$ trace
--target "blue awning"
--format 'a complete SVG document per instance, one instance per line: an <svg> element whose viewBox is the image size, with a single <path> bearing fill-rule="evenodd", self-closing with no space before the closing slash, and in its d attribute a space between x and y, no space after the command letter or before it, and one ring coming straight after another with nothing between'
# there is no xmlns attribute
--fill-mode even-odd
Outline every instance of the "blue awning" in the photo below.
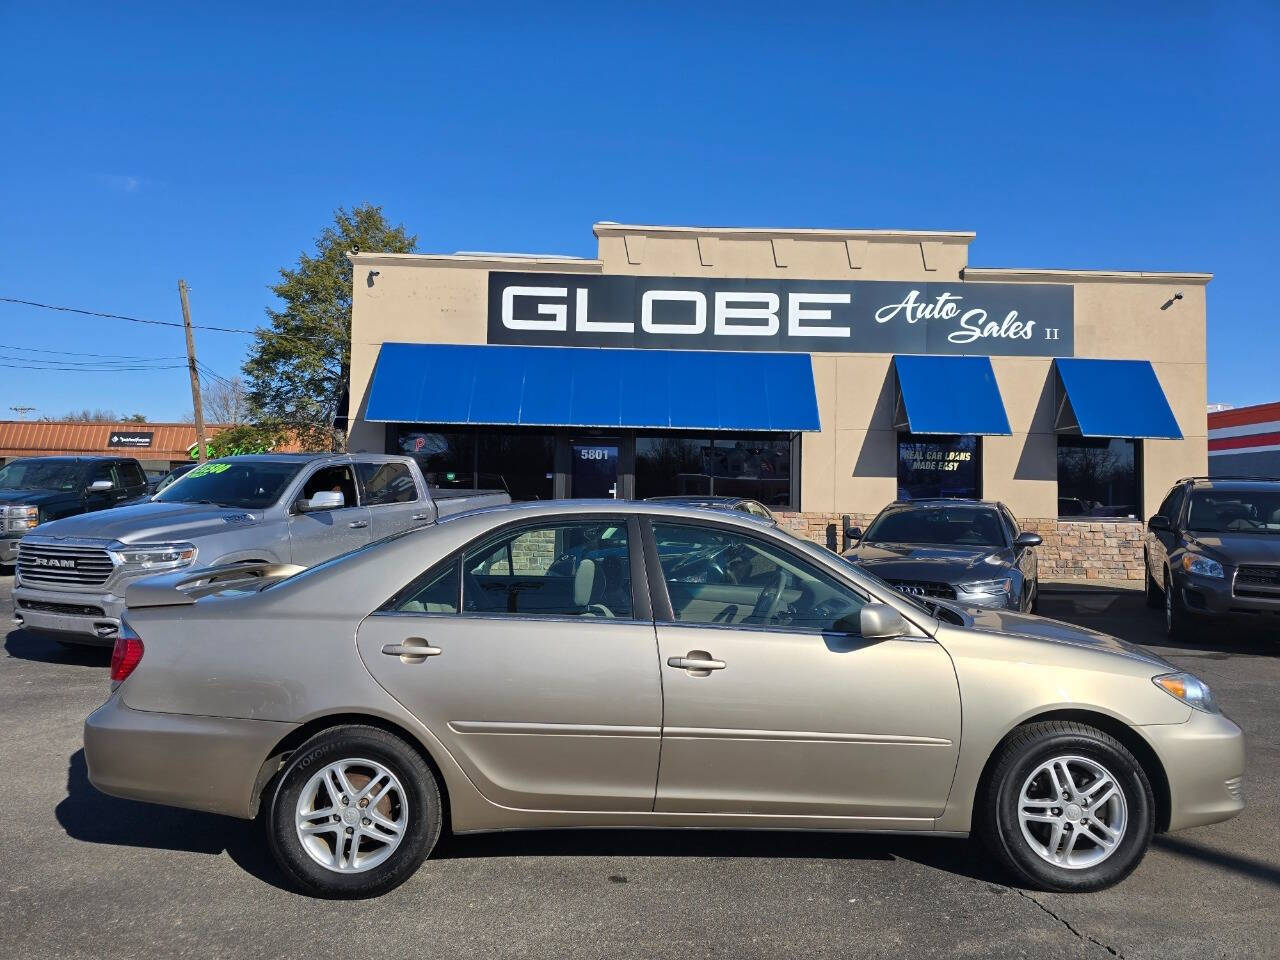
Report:
<svg viewBox="0 0 1280 960"><path fill-rule="evenodd" d="M1141 360L1114 360L1071 358L1057 358L1054 362L1057 375L1058 407L1055 428L1057 432L1093 437L1182 439L1182 434L1150 362Z"/></svg>
<svg viewBox="0 0 1280 960"><path fill-rule="evenodd" d="M923 434L955 434L1010 435L1011 429L989 358L976 356L898 355L892 359L897 381L895 427Z"/></svg>
<svg viewBox="0 0 1280 960"><path fill-rule="evenodd" d="M436 344L383 343L368 390L367 421L408 423L776 431L818 431L820 426L811 362L807 354Z"/></svg>

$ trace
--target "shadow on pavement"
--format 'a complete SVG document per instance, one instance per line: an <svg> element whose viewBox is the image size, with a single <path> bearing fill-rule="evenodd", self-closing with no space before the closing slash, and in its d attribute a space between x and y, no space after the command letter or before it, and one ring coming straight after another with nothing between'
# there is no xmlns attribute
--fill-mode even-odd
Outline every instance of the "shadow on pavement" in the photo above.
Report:
<svg viewBox="0 0 1280 960"><path fill-rule="evenodd" d="M235 863L257 879L282 889L289 889L271 857L260 823L230 817L111 797L96 790L88 780L84 750L77 750L69 759L66 796L55 808L55 818L71 838L90 843L154 849L177 850L215 855L225 850Z"/></svg>
<svg viewBox="0 0 1280 960"><path fill-rule="evenodd" d="M80 666L109 666L113 647L69 644L64 645L51 638L22 629L9 632L5 639L4 648L10 657L44 663L65 664Z"/></svg>
<svg viewBox="0 0 1280 960"><path fill-rule="evenodd" d="M434 859L458 859L500 857L663 857L867 860L890 861L900 859L977 880L1004 885L1009 881L976 842L962 839L922 836L780 831L613 829L512 831L484 834L448 835L442 838Z"/></svg>
<svg viewBox="0 0 1280 960"><path fill-rule="evenodd" d="M1166 852L1191 859L1280 887L1280 863L1272 862L1217 850L1195 841L1178 836L1165 835L1154 839L1154 845Z"/></svg>

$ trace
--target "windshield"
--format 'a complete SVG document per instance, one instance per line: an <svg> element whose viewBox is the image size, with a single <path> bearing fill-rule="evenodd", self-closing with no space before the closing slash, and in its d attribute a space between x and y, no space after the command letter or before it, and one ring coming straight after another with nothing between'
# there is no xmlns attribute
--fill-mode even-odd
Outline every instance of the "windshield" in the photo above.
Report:
<svg viewBox="0 0 1280 960"><path fill-rule="evenodd" d="M1280 535L1280 491L1205 491L1192 493L1187 527L1189 531L1208 533L1246 533Z"/></svg>
<svg viewBox="0 0 1280 960"><path fill-rule="evenodd" d="M220 506L260 509L272 505L278 500L289 483L301 471L302 463L278 462L210 461L191 470L155 496L154 501L162 502L211 503Z"/></svg>
<svg viewBox="0 0 1280 960"><path fill-rule="evenodd" d="M0 490L38 490L71 491L79 488L82 466L74 462L41 460L30 459L13 461L0 470Z"/></svg>
<svg viewBox="0 0 1280 960"><path fill-rule="evenodd" d="M1001 548L1006 546L1001 524L994 508L984 507L948 506L910 506L886 510L879 515L867 531L863 539L867 542L903 543L923 545Z"/></svg>

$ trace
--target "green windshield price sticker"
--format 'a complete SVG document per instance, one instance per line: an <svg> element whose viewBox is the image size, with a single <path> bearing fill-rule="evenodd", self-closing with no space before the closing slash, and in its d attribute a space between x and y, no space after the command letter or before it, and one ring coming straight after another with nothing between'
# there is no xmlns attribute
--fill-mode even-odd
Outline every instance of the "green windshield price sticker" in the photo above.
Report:
<svg viewBox="0 0 1280 960"><path fill-rule="evenodd" d="M188 477L198 477L210 474L219 474L227 471L231 465L227 463L207 463L193 469L188 473Z"/></svg>

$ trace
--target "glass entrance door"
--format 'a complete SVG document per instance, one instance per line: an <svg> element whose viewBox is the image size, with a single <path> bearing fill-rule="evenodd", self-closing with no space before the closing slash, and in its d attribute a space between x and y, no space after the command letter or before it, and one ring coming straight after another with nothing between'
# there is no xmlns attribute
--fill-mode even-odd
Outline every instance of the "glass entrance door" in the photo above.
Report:
<svg viewBox="0 0 1280 960"><path fill-rule="evenodd" d="M618 477L619 445L616 440L593 440L589 441L572 441L571 447L570 489L569 496L573 498L618 498Z"/></svg>

